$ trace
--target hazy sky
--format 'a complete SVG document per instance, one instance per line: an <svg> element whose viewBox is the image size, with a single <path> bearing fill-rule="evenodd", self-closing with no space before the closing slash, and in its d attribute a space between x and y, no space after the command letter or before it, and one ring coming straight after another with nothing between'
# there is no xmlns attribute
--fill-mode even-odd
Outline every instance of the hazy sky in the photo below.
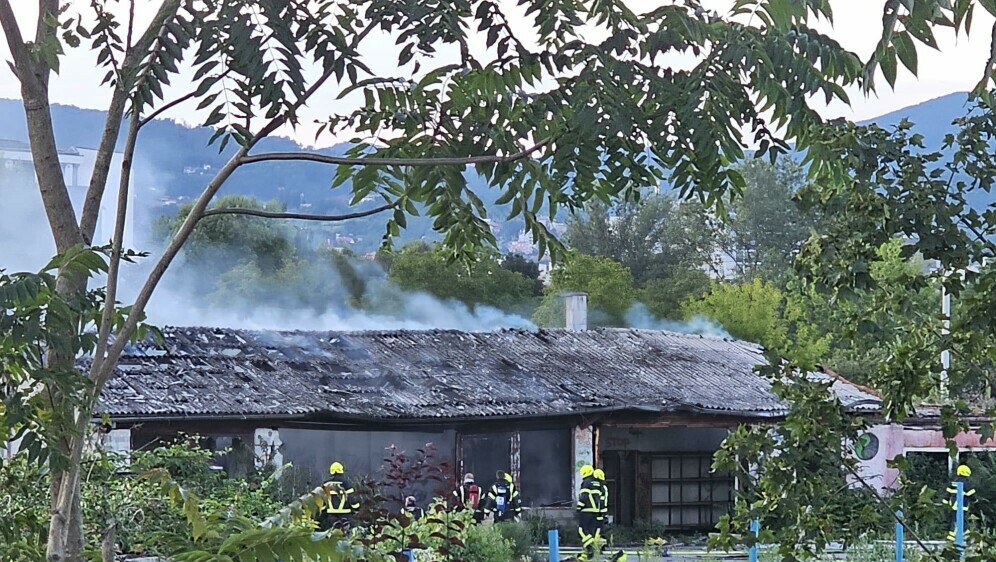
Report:
<svg viewBox="0 0 996 562"><path fill-rule="evenodd" d="M876 96L865 97L857 91L851 92L852 106L836 105L823 109L826 116L847 116L857 120L865 119L954 92L968 90L978 81L988 55L992 19L980 8L976 13L972 36L957 38L946 30L938 37L941 50L920 49L920 74L918 79L901 69L896 91L891 91L880 77L880 90ZM52 86L53 102L103 110L107 102L107 90L98 85L104 72L95 70L95 56L83 48L71 50L64 58L60 75L54 78ZM825 30L846 47L866 56L873 50L881 31L881 10L885 0L834 0L835 22L833 26L825 25ZM384 36L368 53L377 70L388 72L395 48L392 40ZM33 29L36 3L28 0L13 0L22 29ZM19 93L19 86L5 63L0 68L0 97L15 98ZM327 117L336 107L331 95L313 100L305 119ZM305 126L297 131L281 131L306 144L314 143L313 127ZM146 20L160 2L153 0L139 0L139 20ZM189 107L174 111L171 116L189 122L197 118ZM706 0L721 12L730 4L729 0ZM90 0L73 0L71 9L86 10ZM630 5L642 7L660 4L654 0L633 0ZM6 42L0 38L0 58L9 59ZM331 144L336 139L325 139L320 145Z"/></svg>

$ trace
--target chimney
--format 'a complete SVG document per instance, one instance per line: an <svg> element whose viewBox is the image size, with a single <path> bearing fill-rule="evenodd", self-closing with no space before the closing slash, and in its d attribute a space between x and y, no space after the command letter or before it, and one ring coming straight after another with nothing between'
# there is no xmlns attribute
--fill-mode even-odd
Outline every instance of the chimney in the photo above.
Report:
<svg viewBox="0 0 996 562"><path fill-rule="evenodd" d="M566 329L569 331L585 331L587 328L587 293L581 292L571 292L569 293L562 293L561 296L565 299L566 319Z"/></svg>

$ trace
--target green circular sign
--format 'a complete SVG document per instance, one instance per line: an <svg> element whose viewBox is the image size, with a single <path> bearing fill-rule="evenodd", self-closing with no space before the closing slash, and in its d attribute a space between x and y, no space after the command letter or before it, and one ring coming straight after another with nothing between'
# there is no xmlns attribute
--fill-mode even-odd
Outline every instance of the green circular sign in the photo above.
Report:
<svg viewBox="0 0 996 562"><path fill-rule="evenodd" d="M878 437L871 433L864 433L857 438L854 447L855 453L858 459L866 461L872 459L877 455L879 448L879 441Z"/></svg>

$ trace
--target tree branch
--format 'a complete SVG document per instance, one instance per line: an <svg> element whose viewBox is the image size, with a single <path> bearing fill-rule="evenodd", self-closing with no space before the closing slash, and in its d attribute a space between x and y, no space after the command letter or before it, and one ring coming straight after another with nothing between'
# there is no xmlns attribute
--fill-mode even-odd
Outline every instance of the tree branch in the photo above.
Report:
<svg viewBox="0 0 996 562"><path fill-rule="evenodd" d="M139 123L139 128L143 127L149 122L155 119L167 111L197 96L197 91L194 90L184 95L169 102L160 107L147 116L141 119ZM234 67L229 67L217 77L219 80L223 79Z"/></svg>
<svg viewBox="0 0 996 562"><path fill-rule="evenodd" d="M122 169L119 183L117 207L111 254L108 269L106 291L94 360L91 365L90 376L96 390L102 388L107 378L101 379L99 367L104 359L108 341L114 320L114 312L116 305L119 271L123 249L123 242L127 213L128 199L133 159L139 131L139 120L137 114L131 115L122 163ZM93 394L94 403L99 398L99 394ZM89 420L80 420L84 423Z"/></svg>
<svg viewBox="0 0 996 562"><path fill-rule="evenodd" d="M529 148L513 154L504 156L496 155L460 157L419 158L340 157L309 153L264 153L256 155L247 155L241 159L241 164L248 164L267 161L305 161L326 164L356 166L401 166L416 167L439 166L457 166L464 165L509 163L524 159L550 143L552 139L546 139Z"/></svg>
<svg viewBox="0 0 996 562"><path fill-rule="evenodd" d="M129 7L127 29L125 44L126 51L130 51L132 47L132 43L135 18L135 0L129 0Z"/></svg>
<svg viewBox="0 0 996 562"><path fill-rule="evenodd" d="M24 88L35 87L39 85L29 83L33 76L31 60L30 55L14 14L9 0L0 0L0 26L3 30L7 44L13 58L12 70Z"/></svg>
<svg viewBox="0 0 996 562"><path fill-rule="evenodd" d="M293 112L307 102L333 74L333 69L328 69L323 74L288 111L272 119L229 159L208 184L194 203L189 214L169 243L163 254L153 268L136 298L130 313L104 358L94 358L100 362L95 381L106 382L113 372L113 368L131 337L135 332L156 287L205 212L209 203L229 178L242 164L242 160L253 146L285 123ZM99 396L103 385L94 385L94 396Z"/></svg>
<svg viewBox="0 0 996 562"><path fill-rule="evenodd" d="M0 21L7 41L8 47L16 64L21 64L29 59L28 51L10 3L9 0L0 0Z"/></svg>
<svg viewBox="0 0 996 562"><path fill-rule="evenodd" d="M115 148L120 131L124 110L128 95L124 81L119 79L116 85L108 108L105 126L97 151L95 162L80 218L80 229L85 240L91 243L95 231L102 199L106 186ZM140 58L146 56L153 42L166 22L175 16L181 6L181 0L165 0L153 20L133 47L128 50L122 65L122 73L126 73Z"/></svg>
<svg viewBox="0 0 996 562"><path fill-rule="evenodd" d="M203 213L202 218L211 216L224 215L243 215L277 219L291 219L324 222L336 222L365 217L374 215L395 208L400 204L400 199L390 203L364 211L338 215L319 215L283 212L272 212L254 209L236 208L217 208L208 210Z"/></svg>

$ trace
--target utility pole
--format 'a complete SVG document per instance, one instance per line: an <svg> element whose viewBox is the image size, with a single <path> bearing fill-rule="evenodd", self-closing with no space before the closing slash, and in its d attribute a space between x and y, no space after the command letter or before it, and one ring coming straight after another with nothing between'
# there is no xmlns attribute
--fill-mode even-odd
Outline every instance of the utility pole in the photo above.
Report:
<svg viewBox="0 0 996 562"><path fill-rule="evenodd" d="M950 323L951 313L951 297L946 288L946 283L942 283L941 289L942 311L942 336L947 337L950 333L951 321ZM940 376L940 388L942 396L947 396L948 371L950 367L950 349L946 344L941 352L941 362L942 370Z"/></svg>

